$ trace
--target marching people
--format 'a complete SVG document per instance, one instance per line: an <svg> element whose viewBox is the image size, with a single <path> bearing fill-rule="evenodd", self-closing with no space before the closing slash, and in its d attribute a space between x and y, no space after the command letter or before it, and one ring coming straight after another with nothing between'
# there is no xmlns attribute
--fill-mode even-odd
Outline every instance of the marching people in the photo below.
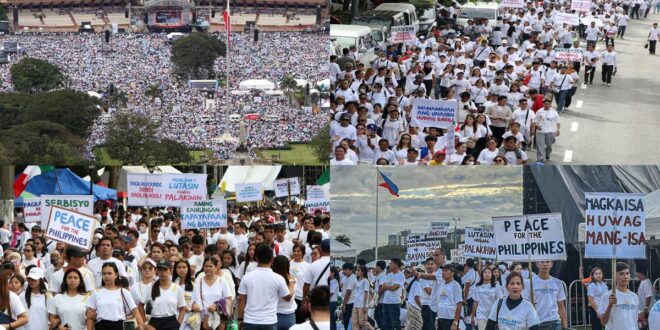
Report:
<svg viewBox="0 0 660 330"><path fill-rule="evenodd" d="M637 322L640 317L640 313L638 308L639 304L638 298L636 294L628 289L630 278L630 267L625 263L617 263L616 268L616 283L613 289L609 294L603 295L598 305L600 318L605 330L624 329L637 329L638 325Z"/></svg>
<svg viewBox="0 0 660 330"><path fill-rule="evenodd" d="M506 279L507 297L497 300L493 305L489 314L485 330L493 330L497 329L506 330L517 330L522 329L539 330L540 321L536 310L531 302L523 298L522 293L524 289L524 281L522 275L517 272L510 272Z"/></svg>
<svg viewBox="0 0 660 330"><path fill-rule="evenodd" d="M478 329L485 329L488 322L488 317L494 304L503 297L502 292L499 287L499 285L493 277L493 271L485 266L481 272L479 281L472 287L472 296L474 303L471 313L471 324L474 329L475 324Z"/></svg>
<svg viewBox="0 0 660 330"><path fill-rule="evenodd" d="M64 273L61 287L57 290L62 294L57 294L52 300L50 306L48 304L49 322L52 329L59 329L82 330L87 329L86 322L87 301L90 295L83 280L83 276L79 269L71 268Z"/></svg>
<svg viewBox="0 0 660 330"><path fill-rule="evenodd" d="M162 329L171 330L175 330L179 329L184 317L186 308L186 302L184 296L184 290L177 284L173 282L171 277L172 267L168 260L161 260L156 267L158 274L158 281L152 284L150 292L147 294L146 299L140 302L140 306L146 303L150 303L151 307L150 316L148 324L145 328L151 330Z"/></svg>
<svg viewBox="0 0 660 330"><path fill-rule="evenodd" d="M115 262L110 261L102 264L101 269L102 280L100 281L101 287L93 290L87 304L88 309L87 314L87 330L97 329L110 330L124 330L124 322L130 322L133 318L138 328L143 328L143 320L141 315L138 311L138 307L129 291L121 287L121 280L118 267Z"/></svg>
<svg viewBox="0 0 660 330"><path fill-rule="evenodd" d="M539 328L544 329L559 329L567 327L566 304L565 306L566 295L561 281L551 276L550 271L553 265L552 261L535 262L539 270L537 276L533 277L531 284L527 286L523 292L523 297L531 301L532 294L534 298L533 302L539 318ZM533 294L531 291L533 287Z"/></svg>

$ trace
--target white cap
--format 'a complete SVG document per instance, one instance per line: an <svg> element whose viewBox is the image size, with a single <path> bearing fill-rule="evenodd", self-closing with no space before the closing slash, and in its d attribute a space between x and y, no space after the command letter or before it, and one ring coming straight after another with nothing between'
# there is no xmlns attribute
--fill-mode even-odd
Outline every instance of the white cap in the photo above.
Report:
<svg viewBox="0 0 660 330"><path fill-rule="evenodd" d="M35 267L31 269L27 277L30 278L34 280L38 280L44 278L44 270L38 267Z"/></svg>

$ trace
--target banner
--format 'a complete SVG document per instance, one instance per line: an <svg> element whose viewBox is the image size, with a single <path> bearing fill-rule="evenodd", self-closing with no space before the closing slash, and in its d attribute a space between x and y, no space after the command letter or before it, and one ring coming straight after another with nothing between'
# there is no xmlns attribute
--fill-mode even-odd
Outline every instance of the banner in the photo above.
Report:
<svg viewBox="0 0 660 330"><path fill-rule="evenodd" d="M557 48L556 51L555 60L558 61L566 61L575 62L582 61L583 55L583 50L581 49L565 48Z"/></svg>
<svg viewBox="0 0 660 330"><path fill-rule="evenodd" d="M406 245L407 245L406 261L411 262L422 262L433 255L434 250L441 247L441 240L428 240L424 239L420 241L408 241Z"/></svg>
<svg viewBox="0 0 660 330"><path fill-rule="evenodd" d="M248 183L244 184L235 184L236 202L246 202L261 201L263 198L261 188L261 183Z"/></svg>
<svg viewBox="0 0 660 330"><path fill-rule="evenodd" d="M42 229L47 226L52 207L57 206L85 214L94 215L94 203L92 195L40 195L41 204L41 225Z"/></svg>
<svg viewBox="0 0 660 330"><path fill-rule="evenodd" d="M24 198L23 215L24 213L25 222L27 223L42 222L41 211L41 200L38 196L37 198Z"/></svg>
<svg viewBox="0 0 660 330"><path fill-rule="evenodd" d="M497 255L497 246L495 240L495 233L493 229L480 227L465 227L465 241L463 255L473 257L478 257L490 259L496 259Z"/></svg>
<svg viewBox="0 0 660 330"><path fill-rule="evenodd" d="M290 188L290 196L300 195L300 187L298 177L293 178L283 179L273 181L275 193L275 197L288 197Z"/></svg>
<svg viewBox="0 0 660 330"><path fill-rule="evenodd" d="M585 258L610 258L645 259L645 215L642 194L610 193L585 193L586 217Z"/></svg>
<svg viewBox="0 0 660 330"><path fill-rule="evenodd" d="M414 98L412 104L412 123L416 123L420 128L427 127L436 127L445 129L453 127L457 121L458 104L458 100L438 100L432 99Z"/></svg>
<svg viewBox="0 0 660 330"><path fill-rule="evenodd" d="M92 239L96 226L96 219L94 216L85 214L53 205L49 211L45 233L45 237L69 245L78 247L84 250L89 251L92 245Z"/></svg>
<svg viewBox="0 0 660 330"><path fill-rule="evenodd" d="M582 12L587 12L591 10L592 3L591 0L571 0L571 10L574 10Z"/></svg>
<svg viewBox="0 0 660 330"><path fill-rule="evenodd" d="M411 243L415 243L423 241L426 239L426 234L424 233L412 233L406 236L406 244Z"/></svg>
<svg viewBox="0 0 660 330"><path fill-rule="evenodd" d="M600 28L604 27L602 20L592 17L584 17L580 18L580 21L583 25L590 26L591 22L595 22L595 26Z"/></svg>
<svg viewBox="0 0 660 330"><path fill-rule="evenodd" d="M465 264L467 258L464 255L464 244L459 244L457 249L451 249L450 252L451 262L454 263Z"/></svg>
<svg viewBox="0 0 660 330"><path fill-rule="evenodd" d="M212 200L185 202L181 203L181 229L206 229L223 227L227 227L227 202L223 199L216 199Z"/></svg>
<svg viewBox="0 0 660 330"><path fill-rule="evenodd" d="M449 222L431 222L429 232L427 236L429 238L443 238L447 237L451 223Z"/></svg>
<svg viewBox="0 0 660 330"><path fill-rule="evenodd" d="M503 7L512 8L525 8L525 1L523 0L504 0L500 3Z"/></svg>
<svg viewBox="0 0 660 330"><path fill-rule="evenodd" d="M495 236L497 247L497 259L500 261L541 261L566 260L566 252L561 217L561 213L552 213L550 214L544 214L524 215L509 217L493 217L493 221Z"/></svg>
<svg viewBox="0 0 660 330"><path fill-rule="evenodd" d="M330 213L331 207L330 200L322 186L318 185L308 185L306 188L306 195L305 206L308 210L308 214L312 215L318 210L324 213Z"/></svg>
<svg viewBox="0 0 660 330"><path fill-rule="evenodd" d="M416 39L416 32L414 26L392 26L391 30L391 34L392 44L405 43L413 43Z"/></svg>
<svg viewBox="0 0 660 330"><path fill-rule="evenodd" d="M180 207L182 202L189 201L202 201L207 200L206 174L127 174L127 206L165 206Z"/></svg>
<svg viewBox="0 0 660 330"><path fill-rule="evenodd" d="M559 26L563 26L564 23L573 26L578 26L579 24L579 18L578 14L574 14L568 13L557 12L554 17L554 19L555 25Z"/></svg>

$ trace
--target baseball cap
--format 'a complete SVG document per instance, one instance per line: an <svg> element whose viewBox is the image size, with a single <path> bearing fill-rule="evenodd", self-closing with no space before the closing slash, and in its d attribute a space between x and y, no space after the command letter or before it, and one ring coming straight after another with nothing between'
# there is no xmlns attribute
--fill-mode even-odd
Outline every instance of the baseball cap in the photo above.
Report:
<svg viewBox="0 0 660 330"><path fill-rule="evenodd" d="M163 259L159 261L156 266L157 269L169 269L171 268L171 264L168 259Z"/></svg>
<svg viewBox="0 0 660 330"><path fill-rule="evenodd" d="M378 127L376 124L369 124L368 126L367 124L367 129L368 129L372 131L377 131Z"/></svg>
<svg viewBox="0 0 660 330"><path fill-rule="evenodd" d="M45 272L44 274L44 270L38 267L35 267L31 269L27 277L34 280L38 280L44 278Z"/></svg>
<svg viewBox="0 0 660 330"><path fill-rule="evenodd" d="M154 267L158 266L157 265L155 261L153 259L147 258L142 265L143 267L145 264L149 264L153 266Z"/></svg>

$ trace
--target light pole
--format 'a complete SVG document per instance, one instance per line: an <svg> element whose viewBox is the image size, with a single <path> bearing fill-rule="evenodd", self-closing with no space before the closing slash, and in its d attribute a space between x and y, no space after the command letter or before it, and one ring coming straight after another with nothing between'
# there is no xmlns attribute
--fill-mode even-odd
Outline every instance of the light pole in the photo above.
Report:
<svg viewBox="0 0 660 330"><path fill-rule="evenodd" d="M461 219L459 218L453 218L453 220L455 224L453 236L454 241L455 245L455 249L457 249L457 222Z"/></svg>

